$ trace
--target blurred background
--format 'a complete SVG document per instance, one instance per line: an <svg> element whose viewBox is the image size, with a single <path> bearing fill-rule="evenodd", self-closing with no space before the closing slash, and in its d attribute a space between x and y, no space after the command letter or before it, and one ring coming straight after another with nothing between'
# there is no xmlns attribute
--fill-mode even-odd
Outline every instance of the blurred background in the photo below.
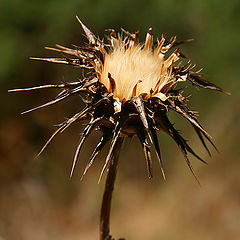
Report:
<svg viewBox="0 0 240 240"><path fill-rule="evenodd" d="M185 92L192 95L188 106L199 111L199 120L212 136L220 151L219 155L212 147L212 159L207 155L188 123L171 113L170 118L190 142L192 146L209 164L204 165L191 157L192 163L203 187L198 186L186 165L180 151L172 140L162 132L159 136L167 178L166 183L162 179L157 162L154 163L154 177L151 181L147 177L144 157L140 145L136 139L126 142L121 157L113 201L111 224L111 231L114 237L119 238L145 240L200 239L211 240L240 239L240 166L239 155L240 113L239 84L240 0L195 0L177 1L147 0L98 1L71 0L67 1L57 0L40 1L20 0L0 0L0 6L0 84L1 90L0 101L1 105L0 136L0 240L45 240L56 239L61 240L98 239L98 229L99 213L105 178L98 186L97 182L106 152L101 153L82 182L80 180L81 174L99 137L98 133L92 135L87 142L81 154L73 178L69 181L69 175L74 154L82 128L82 124L76 124L63 134L58 136L38 159L33 158L55 129L54 125L59 123L83 107L79 97L70 99L51 107L21 116L20 112L50 100L58 93L54 90L47 90L19 93L7 93L8 89L34 86L65 81L75 81L77 77L81 77L81 70L68 66L57 65L29 60L30 56L44 57L57 55L44 49L45 46L53 46L57 43L67 46L72 44L81 45L86 41L81 28L74 15L76 15L96 34L103 38L104 29L113 28L120 31L120 26L132 32L139 29L143 40L149 27L153 28L155 39L165 32L169 38L175 34L179 40L194 38L196 40L181 47L183 53L191 59L199 68L204 67L203 72L208 80L220 86L233 94L229 96L220 93L188 86Z"/></svg>

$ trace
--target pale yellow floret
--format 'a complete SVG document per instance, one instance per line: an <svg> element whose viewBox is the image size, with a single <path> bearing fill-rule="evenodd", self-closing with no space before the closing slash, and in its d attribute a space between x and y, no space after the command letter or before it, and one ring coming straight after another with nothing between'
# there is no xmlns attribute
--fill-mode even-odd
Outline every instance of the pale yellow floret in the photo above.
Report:
<svg viewBox="0 0 240 240"><path fill-rule="evenodd" d="M148 49L143 49L138 45L125 49L124 47L120 46L116 48L110 53L105 55L105 59L103 68L101 74L100 81L109 89L110 85L109 82L108 73L110 73L116 84L115 96L121 101L124 99L129 100L131 97L134 86L138 83L136 90L136 96L145 93L150 94L158 82L161 86L166 84L170 80L167 71L166 67L163 67L164 61L162 57Z"/></svg>

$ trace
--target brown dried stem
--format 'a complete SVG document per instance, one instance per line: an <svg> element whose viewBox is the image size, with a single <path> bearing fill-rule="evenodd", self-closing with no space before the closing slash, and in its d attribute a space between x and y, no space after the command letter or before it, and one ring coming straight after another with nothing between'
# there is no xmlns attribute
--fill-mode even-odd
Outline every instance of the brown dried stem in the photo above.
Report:
<svg viewBox="0 0 240 240"><path fill-rule="evenodd" d="M123 142L123 138L119 137L114 147L111 158L110 164L108 170L107 178L105 184L104 194L103 194L101 210L100 217L100 240L112 240L112 238L110 234L110 218L111 206L112 194L114 189L114 185L116 177L118 161L121 148Z"/></svg>

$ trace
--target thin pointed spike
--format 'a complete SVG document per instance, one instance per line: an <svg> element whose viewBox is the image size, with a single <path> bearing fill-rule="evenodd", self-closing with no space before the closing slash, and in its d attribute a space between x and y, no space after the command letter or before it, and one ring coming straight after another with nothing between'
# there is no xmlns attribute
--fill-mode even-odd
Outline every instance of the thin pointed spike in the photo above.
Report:
<svg viewBox="0 0 240 240"><path fill-rule="evenodd" d="M163 117L162 121L163 120L168 134L173 138L182 152L185 158L187 164L189 168L199 185L201 186L201 185L197 176L188 158L187 154L186 147L182 141L181 137L178 136L180 136L175 129L171 123L168 119L166 115L161 117Z"/></svg>
<svg viewBox="0 0 240 240"><path fill-rule="evenodd" d="M219 150L218 149L211 139L212 137L208 134L206 130L204 130L200 123L197 121L198 120L189 116L189 118L193 119L193 121L190 121L186 116L185 118L191 123L198 135L203 145L207 151L210 157L211 157L211 155L209 149L208 149L204 140L201 134L203 134L203 135L209 142L219 154Z"/></svg>
<svg viewBox="0 0 240 240"><path fill-rule="evenodd" d="M59 92L55 98L56 99L61 97L65 95L68 91L67 92L64 88L63 90Z"/></svg>
<svg viewBox="0 0 240 240"><path fill-rule="evenodd" d="M66 47L59 44L56 44L56 47L60 48L58 49L67 50L73 50L71 49ZM45 47L47 49L50 47ZM75 46L73 47L77 47L79 46Z"/></svg>
<svg viewBox="0 0 240 240"><path fill-rule="evenodd" d="M45 47L46 50L54 51L56 52L63 53L71 55L78 57L81 57L85 59L86 57L82 55L81 54L79 50L72 49L68 48L58 45L55 45L61 49L59 49L51 47Z"/></svg>
<svg viewBox="0 0 240 240"><path fill-rule="evenodd" d="M199 185L200 187L201 185L201 184L195 172L193 167L192 166L190 161L189 160L186 152L183 152L186 162L189 168L195 179Z"/></svg>
<svg viewBox="0 0 240 240"><path fill-rule="evenodd" d="M204 133L206 132L202 132L202 133L204 136L211 144L218 153L219 153L219 151L215 144L213 142L209 137L209 136Z"/></svg>
<svg viewBox="0 0 240 240"><path fill-rule="evenodd" d="M65 58L44 58L34 57L30 57L31 60L35 60L44 61L57 63L68 64Z"/></svg>
<svg viewBox="0 0 240 240"><path fill-rule="evenodd" d="M186 140L180 135L176 129L172 126L171 130L173 135L174 139L176 139L175 141L179 142L180 146L185 149L199 160L205 164L209 164L207 162L197 155L189 145L188 145Z"/></svg>
<svg viewBox="0 0 240 240"><path fill-rule="evenodd" d="M147 132L149 128L148 123L146 116L145 109L144 111L144 106L140 96L139 96L132 98L132 101L137 111L138 112L142 122L144 126L147 130Z"/></svg>
<svg viewBox="0 0 240 240"><path fill-rule="evenodd" d="M186 119L192 124L198 128L204 135L204 136L208 136L205 138L210 139L211 137L208 133L200 124L197 120L197 119L191 116L182 108L179 107L181 106L173 106L173 104L169 104L168 107L169 107L174 111L182 116Z"/></svg>
<svg viewBox="0 0 240 240"><path fill-rule="evenodd" d="M151 180L152 176L152 161L151 157L150 148L149 149L146 137L146 133L140 129L137 131L137 135L143 148L146 162L147 164L148 176Z"/></svg>
<svg viewBox="0 0 240 240"><path fill-rule="evenodd" d="M93 33L85 26L79 18L77 15L76 17L78 21L81 25L86 35L87 39L88 39L90 44L95 44L97 40L97 39Z"/></svg>
<svg viewBox="0 0 240 240"><path fill-rule="evenodd" d="M82 111L77 113L72 117L68 120L61 131L61 133L67 129L72 123L76 121L82 117L93 108L91 107L85 107Z"/></svg>
<svg viewBox="0 0 240 240"><path fill-rule="evenodd" d="M30 59L35 60L44 61L53 63L69 65L80 67L82 67L88 69L93 69L93 66L89 66L88 64L81 64L81 59L77 58L66 58L68 57L60 58L42 58L30 57Z"/></svg>
<svg viewBox="0 0 240 240"><path fill-rule="evenodd" d="M173 47L175 47L182 44L194 41L194 39L188 39L186 40L180 41L176 41L173 45Z"/></svg>
<svg viewBox="0 0 240 240"><path fill-rule="evenodd" d="M161 158L161 153L160 149L157 135L156 131L152 126L150 129L151 132L154 145L156 154L158 159L162 175L164 180L166 181L166 177L165 172L163 167L162 156Z"/></svg>
<svg viewBox="0 0 240 240"><path fill-rule="evenodd" d="M149 132L149 125L147 120L146 113L144 108L144 104L140 96L136 96L138 97L133 97L131 100L135 107L139 115L145 129L146 133L147 133L149 138L152 144L153 142L151 136Z"/></svg>
<svg viewBox="0 0 240 240"><path fill-rule="evenodd" d="M93 118L90 122L85 128L82 134L82 136L78 145L75 153L73 162L70 174L70 178L71 180L76 164L77 160L79 156L79 154L84 143L86 139L89 135L91 131L95 125L95 123L100 119L96 119L95 122Z"/></svg>
<svg viewBox="0 0 240 240"><path fill-rule="evenodd" d="M199 74L197 74L193 72L189 72L188 77L187 79L194 85L198 86L198 87L214 90L219 91L227 95L231 95L230 93L226 91L214 84L209 82L206 80L202 79L202 76Z"/></svg>
<svg viewBox="0 0 240 240"><path fill-rule="evenodd" d="M151 156L150 149L145 142L143 145L145 157L147 162L148 176L150 179L153 177L152 172L152 161Z"/></svg>
<svg viewBox="0 0 240 240"><path fill-rule="evenodd" d="M116 143L121 131L120 123L118 122L116 125L115 129L114 130L114 134L111 142L110 149L106 158L105 163L100 174L100 176L98 182L99 183L100 183L102 176L111 159L111 156Z"/></svg>
<svg viewBox="0 0 240 240"><path fill-rule="evenodd" d="M87 107L85 108L80 112L74 115L74 116L63 123L61 125L52 135L42 148L38 154L37 153L36 158L40 156L41 154L49 144L55 136L59 133L61 133L66 129L74 122L90 110L92 108L87 108Z"/></svg>
<svg viewBox="0 0 240 240"><path fill-rule="evenodd" d="M193 124L192 125L200 140L202 144L206 150L209 156L211 157L211 153L208 147L207 146L205 141L200 130Z"/></svg>
<svg viewBox="0 0 240 240"><path fill-rule="evenodd" d="M67 53L68 55L68 50L71 50L66 48L65 47L61 47L61 49L59 49L51 47L45 47L46 50L54 51L62 53ZM73 50L71 48L72 52Z"/></svg>
<svg viewBox="0 0 240 240"><path fill-rule="evenodd" d="M56 130L51 136L41 149L39 153L37 154L35 158L38 158L50 143L55 136L59 133L60 133L60 132L64 126L64 124Z"/></svg>
<svg viewBox="0 0 240 240"><path fill-rule="evenodd" d="M187 144L186 140L179 135L182 140L182 141L185 146L186 150L194 156L199 160L205 164L209 164L208 163L196 154L191 147Z"/></svg>
<svg viewBox="0 0 240 240"><path fill-rule="evenodd" d="M200 186L201 186L200 182L193 168L189 159L188 158L186 149L187 149L184 143L180 140L182 140L182 138L178 136L180 136L174 128L172 125L172 136L179 147L183 154L187 164L194 177ZM202 161L202 159L197 157L198 159ZM194 153L193 155L195 156ZM203 162L205 162L204 160Z"/></svg>
<svg viewBox="0 0 240 240"><path fill-rule="evenodd" d="M41 105L25 111L21 113L22 115L28 113L29 113L36 110L52 105L68 97L70 95L69 93L65 95L64 95L61 97L55 99L51 101Z"/></svg>
<svg viewBox="0 0 240 240"><path fill-rule="evenodd" d="M103 148L106 144L110 138L111 135L104 134L94 150L86 167L82 175L81 180L82 182L83 178L89 169L92 165L95 159L99 153Z"/></svg>
<svg viewBox="0 0 240 240"><path fill-rule="evenodd" d="M63 88L66 86L63 84L58 85L48 84L50 85L45 85L33 87L25 88L15 89L11 89L7 91L9 92L14 92L27 91L36 90L48 88Z"/></svg>
<svg viewBox="0 0 240 240"><path fill-rule="evenodd" d="M84 143L86 139L86 135L83 135L79 143L75 152L74 159L72 165L71 171L70 174L70 179L72 178L73 174L76 164L77 160L78 160L79 154L83 144Z"/></svg>

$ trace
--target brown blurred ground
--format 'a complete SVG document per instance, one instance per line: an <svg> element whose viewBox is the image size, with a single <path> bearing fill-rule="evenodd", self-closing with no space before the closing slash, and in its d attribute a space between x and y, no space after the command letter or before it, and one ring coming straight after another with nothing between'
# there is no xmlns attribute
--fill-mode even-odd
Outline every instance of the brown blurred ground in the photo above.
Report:
<svg viewBox="0 0 240 240"><path fill-rule="evenodd" d="M0 84L1 88L0 157L0 240L39 240L58 239L71 240L80 239L89 240L98 238L98 228L99 212L104 180L98 186L97 181L105 153L100 154L95 164L81 183L80 176L99 135L91 136L81 154L73 179L68 179L74 152L83 125L76 125L54 141L38 160L32 159L55 128L52 126L70 116L82 106L79 98L75 98L50 108L22 116L18 113L24 110L47 101L54 97L55 91L44 91L8 95L7 90L15 87L32 86L48 83L57 83L64 80L69 81L82 75L79 71L73 68L29 61L28 56L48 56L52 54L42 50L43 46L52 46L56 43L68 45L72 43L80 45L83 39L80 28L73 16L78 14L89 27L102 36L103 29L114 27L118 29L122 27L133 31L139 28L144 34L149 26L153 27L155 35L159 33L177 34L181 40L194 37L196 41L187 46L183 46L184 51L194 62L203 67L208 79L231 92L230 96L190 87L185 91L192 94L191 107L200 112L200 120L209 131L221 153L217 153L212 149L212 159L209 158L187 123L174 116L172 120L201 156L209 162L208 167L192 159L193 164L203 187L198 186L188 169L180 152L169 138L160 132L159 136L167 175L167 182L163 183L157 163L154 164L154 180L148 180L143 156L139 143L134 139L126 143L121 156L118 176L114 194L112 214L112 232L114 236L140 240L177 239L235 240L240 239L240 181L239 136L240 132L239 67L239 15L240 6L238 1L229 1L223 5L223 1L188 1L184 2L164 1L148 1L113 3L109 1L97 2L70 1L67 3L54 1L38 4L25 0L20 4L16 1L4 1L0 3L2 11L0 15L1 25L0 50L2 54L1 59Z"/></svg>

